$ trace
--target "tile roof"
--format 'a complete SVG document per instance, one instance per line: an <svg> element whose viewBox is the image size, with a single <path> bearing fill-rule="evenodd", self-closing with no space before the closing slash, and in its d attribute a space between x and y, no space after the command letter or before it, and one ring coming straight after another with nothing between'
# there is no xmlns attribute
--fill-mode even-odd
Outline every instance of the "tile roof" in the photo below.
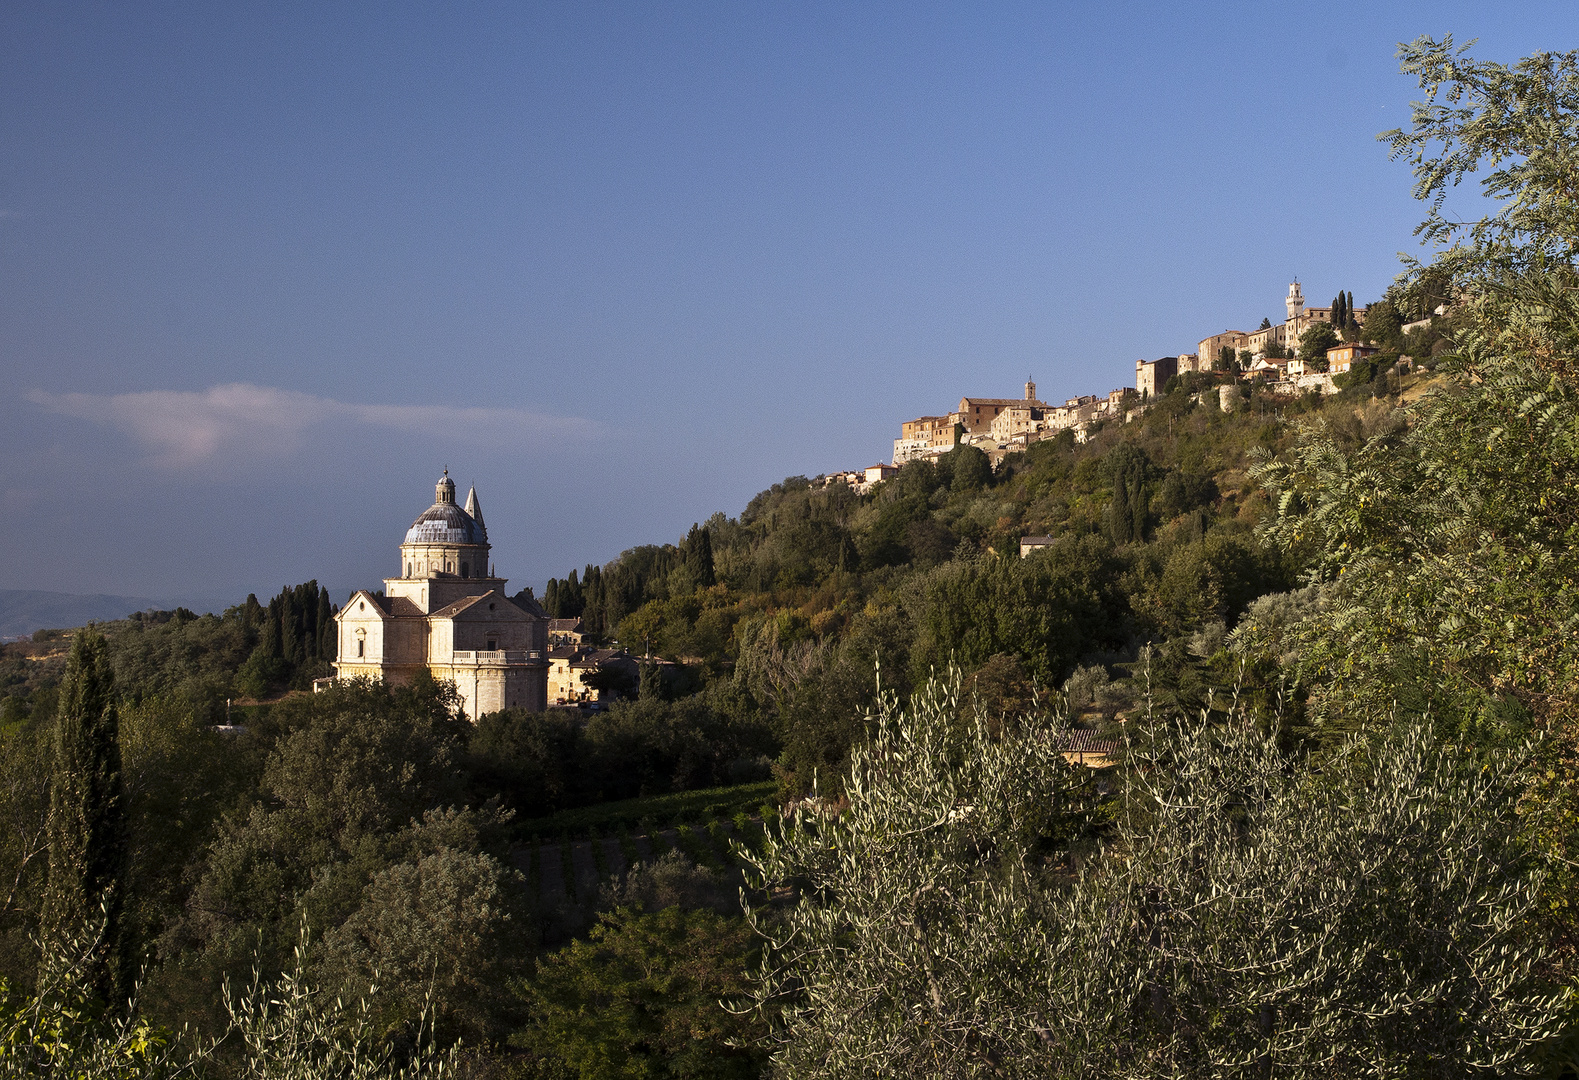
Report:
<svg viewBox="0 0 1579 1080"><path fill-rule="evenodd" d="M1056 738L1062 752L1086 753L1112 755L1116 753L1119 745L1117 740L1100 738L1095 730L1083 729L1065 731Z"/></svg>
<svg viewBox="0 0 1579 1080"><path fill-rule="evenodd" d="M487 597L495 595L492 589L487 593L461 598L438 610L431 613L431 617L440 618L452 617L466 610L480 601Z"/></svg>
<svg viewBox="0 0 1579 1080"><path fill-rule="evenodd" d="M417 604L408 598L402 596L398 597L387 598L385 610L394 618L426 618L425 614Z"/></svg>

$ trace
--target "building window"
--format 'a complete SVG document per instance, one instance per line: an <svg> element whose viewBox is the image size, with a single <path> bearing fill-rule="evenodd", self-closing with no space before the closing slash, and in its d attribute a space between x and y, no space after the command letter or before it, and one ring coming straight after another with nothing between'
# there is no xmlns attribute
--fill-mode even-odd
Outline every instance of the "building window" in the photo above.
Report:
<svg viewBox="0 0 1579 1080"><path fill-rule="evenodd" d="M361 658L365 656L365 642L361 640L357 640L357 657Z"/></svg>
<svg viewBox="0 0 1579 1080"><path fill-rule="evenodd" d="M486 651L495 651L497 647L496 640L489 639L486 643Z"/></svg>
<svg viewBox="0 0 1579 1080"><path fill-rule="evenodd" d="M469 578L469 564L463 561L460 565L460 576L463 578Z"/></svg>

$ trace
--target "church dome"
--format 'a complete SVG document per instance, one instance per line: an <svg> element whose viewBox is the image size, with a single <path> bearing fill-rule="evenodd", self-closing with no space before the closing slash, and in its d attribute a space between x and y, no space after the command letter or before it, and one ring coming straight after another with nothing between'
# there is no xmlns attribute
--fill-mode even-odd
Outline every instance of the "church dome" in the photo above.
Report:
<svg viewBox="0 0 1579 1080"><path fill-rule="evenodd" d="M436 502L416 520L408 531L404 544L483 545L487 540L474 490L469 498L467 510L455 505L455 483L450 479L446 468L435 489Z"/></svg>
<svg viewBox="0 0 1579 1080"><path fill-rule="evenodd" d="M480 524L452 501L446 502L437 502L416 519L406 535L405 544L446 544L477 545L486 543L486 536Z"/></svg>

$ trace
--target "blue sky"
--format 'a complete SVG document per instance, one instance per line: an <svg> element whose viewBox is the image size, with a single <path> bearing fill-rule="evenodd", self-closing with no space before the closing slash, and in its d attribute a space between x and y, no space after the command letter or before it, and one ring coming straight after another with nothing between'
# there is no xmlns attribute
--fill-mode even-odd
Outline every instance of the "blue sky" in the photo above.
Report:
<svg viewBox="0 0 1579 1080"><path fill-rule="evenodd" d="M1282 292L1296 275L1315 304L1346 288L1363 304L1389 283L1419 217L1405 164L1389 161L1375 134L1404 122L1416 87L1396 72L1395 43L1426 33L1480 39L1475 55L1501 60L1578 45L1572 4L1260 4L582 3L10 4L0 38L0 551L0 587L234 598L314 577L340 591L392 574L402 532L429 501L440 467L479 489L500 573L530 585L642 542L663 542L783 477L860 466L887 457L902 419L945 411L962 395L1010 396L1030 373L1048 398L1130 383L1135 360L1190 350L1206 334L1280 317Z"/></svg>

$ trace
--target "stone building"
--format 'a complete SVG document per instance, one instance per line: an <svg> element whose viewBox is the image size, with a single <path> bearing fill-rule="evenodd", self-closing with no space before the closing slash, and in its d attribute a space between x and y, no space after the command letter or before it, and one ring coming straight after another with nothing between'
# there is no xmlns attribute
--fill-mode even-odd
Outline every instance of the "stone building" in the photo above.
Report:
<svg viewBox="0 0 1579 1080"><path fill-rule="evenodd" d="M1037 399L1035 382L1028 379L1023 399L962 398L954 416L967 435L989 434L996 418L1007 409L1018 406L1041 409L1047 406Z"/></svg>
<svg viewBox="0 0 1579 1080"><path fill-rule="evenodd" d="M562 646L580 646L588 637L581 617L551 619L548 626L548 643L550 649Z"/></svg>
<svg viewBox="0 0 1579 1080"><path fill-rule="evenodd" d="M1214 370L1223 348L1232 349L1236 359L1239 351L1248 349L1249 335L1242 331L1226 330L1202 340L1198 345L1196 354L1201 370Z"/></svg>
<svg viewBox="0 0 1579 1080"><path fill-rule="evenodd" d="M639 663L635 657L622 650L559 646L549 650L548 701L555 706L594 707L620 699L620 693L609 682L623 681L633 697L640 678ZM599 678L600 674L615 673L616 679Z"/></svg>
<svg viewBox="0 0 1579 1080"><path fill-rule="evenodd" d="M1328 370L1334 374L1350 371L1355 360L1363 360L1375 355L1380 351L1379 347L1359 342L1344 342L1327 350Z"/></svg>
<svg viewBox="0 0 1579 1080"><path fill-rule="evenodd" d="M1000 411L993 421L989 429L993 442L1005 443L1019 435L1031 434L1045 429L1048 409L1038 401L1017 401Z"/></svg>
<svg viewBox="0 0 1579 1080"><path fill-rule="evenodd" d="M1136 389L1143 399L1155 398L1171 378L1178 373L1179 363L1176 357L1165 357L1154 361L1136 360Z"/></svg>
<svg viewBox="0 0 1579 1080"><path fill-rule="evenodd" d="M489 559L491 548L474 488L469 494L465 508L455 505L455 485L446 472L436 486L436 502L416 519L399 548L402 576L385 579L383 596L362 590L354 593L336 617L338 640L337 678L366 677L403 685L424 669L436 679L454 681L469 718L516 706L540 712L547 704L547 616L527 593L511 598L504 593L506 579L494 577Z"/></svg>
<svg viewBox="0 0 1579 1080"><path fill-rule="evenodd" d="M943 416L926 416L902 423L901 436L894 443L893 465L901 465L911 460L947 452L956 444L958 436L954 414Z"/></svg>

